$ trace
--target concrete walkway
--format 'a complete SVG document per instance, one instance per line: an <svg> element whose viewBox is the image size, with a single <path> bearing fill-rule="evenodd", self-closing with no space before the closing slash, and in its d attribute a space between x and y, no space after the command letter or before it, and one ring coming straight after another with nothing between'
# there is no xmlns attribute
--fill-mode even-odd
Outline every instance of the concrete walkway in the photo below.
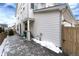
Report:
<svg viewBox="0 0 79 59"><path fill-rule="evenodd" d="M1 54L3 56L56 56L60 55L60 56L63 54L57 54L54 52L38 44L33 41L24 41L26 40L21 37L17 35L13 35L15 36L9 36L11 37L8 36L5 41L6 41L6 42L3 47L3 50Z"/></svg>

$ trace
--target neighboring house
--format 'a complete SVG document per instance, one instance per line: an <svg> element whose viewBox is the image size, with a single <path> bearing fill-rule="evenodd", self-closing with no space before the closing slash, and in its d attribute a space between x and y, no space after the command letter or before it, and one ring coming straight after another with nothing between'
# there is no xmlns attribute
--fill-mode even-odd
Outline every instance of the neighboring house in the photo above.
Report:
<svg viewBox="0 0 79 59"><path fill-rule="evenodd" d="M79 20L74 21L76 22L76 27L79 27Z"/></svg>
<svg viewBox="0 0 79 59"><path fill-rule="evenodd" d="M2 29L7 30L8 29L8 25L6 24L0 24L0 26Z"/></svg>
<svg viewBox="0 0 79 59"><path fill-rule="evenodd" d="M14 25L8 28L8 29L12 29L15 33L16 31L16 24L14 24Z"/></svg>
<svg viewBox="0 0 79 59"><path fill-rule="evenodd" d="M23 35L23 33L26 29L27 33L27 40L31 40L31 36L29 35L33 35L32 36L40 41L44 41L49 42L55 44L55 46L60 47L62 47L61 33L62 31L61 32L62 25L70 27L75 27L75 23L74 20L75 20L69 7L68 4L64 3L66 4L62 4L48 3L19 3L18 5L17 3L16 16L17 20L16 25L16 32L21 35Z"/></svg>

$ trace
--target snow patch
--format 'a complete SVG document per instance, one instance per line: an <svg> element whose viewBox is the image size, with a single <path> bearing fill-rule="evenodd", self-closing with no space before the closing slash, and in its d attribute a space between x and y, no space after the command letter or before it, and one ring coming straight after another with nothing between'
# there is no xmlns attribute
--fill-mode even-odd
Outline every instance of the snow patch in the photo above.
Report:
<svg viewBox="0 0 79 59"><path fill-rule="evenodd" d="M62 53L62 50L57 47L51 42L44 41L40 41L36 39L32 39L37 43L38 43L43 46L48 48L57 53Z"/></svg>

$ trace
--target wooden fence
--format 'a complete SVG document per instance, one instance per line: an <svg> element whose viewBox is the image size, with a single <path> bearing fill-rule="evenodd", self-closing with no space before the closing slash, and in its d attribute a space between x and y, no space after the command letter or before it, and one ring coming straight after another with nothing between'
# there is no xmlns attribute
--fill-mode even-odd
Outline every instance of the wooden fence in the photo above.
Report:
<svg viewBox="0 0 79 59"><path fill-rule="evenodd" d="M63 27L62 30L62 46L65 53L69 55L79 55L79 27L74 28L76 27L71 28L73 27Z"/></svg>

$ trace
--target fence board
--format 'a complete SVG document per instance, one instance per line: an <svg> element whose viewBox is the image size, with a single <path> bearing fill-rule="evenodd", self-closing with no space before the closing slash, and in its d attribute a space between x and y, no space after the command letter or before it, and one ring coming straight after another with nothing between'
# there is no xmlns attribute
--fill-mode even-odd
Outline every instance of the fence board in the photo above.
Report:
<svg viewBox="0 0 79 59"><path fill-rule="evenodd" d="M62 44L63 48L63 49L66 54L73 55L78 55L79 53L79 28L66 27L61 28L63 29L62 34L63 35L62 40L63 41L62 43L63 45Z"/></svg>

